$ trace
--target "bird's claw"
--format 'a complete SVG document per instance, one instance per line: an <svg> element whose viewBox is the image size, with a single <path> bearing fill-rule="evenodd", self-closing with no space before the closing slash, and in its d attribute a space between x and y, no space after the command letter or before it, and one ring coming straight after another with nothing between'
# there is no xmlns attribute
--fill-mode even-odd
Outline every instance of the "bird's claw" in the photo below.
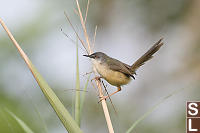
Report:
<svg viewBox="0 0 200 133"><path fill-rule="evenodd" d="M102 78L98 76L94 78L96 80L100 80Z"/></svg>
<svg viewBox="0 0 200 133"><path fill-rule="evenodd" d="M93 80L99 80L103 77L100 77L96 76L95 78L91 79L91 83Z"/></svg>

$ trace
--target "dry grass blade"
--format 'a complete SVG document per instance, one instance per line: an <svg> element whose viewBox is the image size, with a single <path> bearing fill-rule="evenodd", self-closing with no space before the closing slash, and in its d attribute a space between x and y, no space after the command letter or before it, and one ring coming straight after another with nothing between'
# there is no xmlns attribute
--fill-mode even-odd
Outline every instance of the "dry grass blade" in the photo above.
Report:
<svg viewBox="0 0 200 133"><path fill-rule="evenodd" d="M86 12L85 17L84 23L86 24L88 11L90 2L90 0L88 0Z"/></svg>
<svg viewBox="0 0 200 133"><path fill-rule="evenodd" d="M97 25L96 24L95 29L93 40L93 44L92 49L93 51L94 49L96 38L97 26Z"/></svg>
<svg viewBox="0 0 200 133"><path fill-rule="evenodd" d="M110 133L114 133L114 131L110 117L109 113L105 99L104 99L101 101L103 109L107 124L109 132ZM95 80L99 91L99 96L102 97L103 97L103 92L102 94L103 91L100 80Z"/></svg>
<svg viewBox="0 0 200 133"><path fill-rule="evenodd" d="M63 34L64 35L74 44L76 44L76 43L72 38L72 37L65 33L61 27L61 31ZM81 50L85 52L85 49L84 49L78 45L78 46Z"/></svg>
<svg viewBox="0 0 200 133"><path fill-rule="evenodd" d="M84 42L80 37L76 31L68 16L65 11L64 13L70 25L78 38L85 49L88 54L89 54L89 53L86 46Z"/></svg>
<svg viewBox="0 0 200 133"><path fill-rule="evenodd" d="M80 7L78 0L76 0L77 5L80 19L81 23L84 33L84 34L88 47L90 55L92 52L90 45L91 46L90 44L89 37L87 33L87 31L84 20L83 19L82 13Z"/></svg>
<svg viewBox="0 0 200 133"><path fill-rule="evenodd" d="M61 27L61 31L72 43L76 44L76 43L69 35L64 32L62 28ZM80 46L80 48L81 48L81 47Z"/></svg>
<svg viewBox="0 0 200 133"><path fill-rule="evenodd" d="M77 10L75 8L74 10L75 14L79 16L79 14Z"/></svg>

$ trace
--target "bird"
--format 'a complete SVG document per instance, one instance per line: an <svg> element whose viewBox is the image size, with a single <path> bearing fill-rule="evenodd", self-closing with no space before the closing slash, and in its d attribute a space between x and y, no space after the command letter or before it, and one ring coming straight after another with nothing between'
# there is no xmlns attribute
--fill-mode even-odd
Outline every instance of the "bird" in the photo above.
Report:
<svg viewBox="0 0 200 133"><path fill-rule="evenodd" d="M164 43L162 42L163 38L162 38L154 44L150 49L137 60L131 65L126 64L114 58L110 57L104 53L102 52L96 52L89 55L82 55L90 58L93 60L93 64L98 73L99 73L100 77L98 77L99 79L102 78L104 79L110 84L117 87L117 91L116 91L109 95L107 96L105 96L101 99L105 99L115 94L120 91L121 91L121 86L128 84L131 80L132 79L136 80L135 79L136 74L136 70L143 65L149 60L152 59L154 53L156 53Z"/></svg>

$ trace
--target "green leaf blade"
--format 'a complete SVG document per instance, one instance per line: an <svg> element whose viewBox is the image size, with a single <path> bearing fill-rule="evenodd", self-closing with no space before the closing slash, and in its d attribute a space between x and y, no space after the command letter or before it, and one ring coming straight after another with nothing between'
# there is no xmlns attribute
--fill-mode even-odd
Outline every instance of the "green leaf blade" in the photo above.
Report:
<svg viewBox="0 0 200 133"><path fill-rule="evenodd" d="M50 88L46 82L40 74L33 65L34 64L30 63L31 65L32 70L31 68L31 70L37 82L45 96L48 100L56 113L63 124L64 125L68 132L73 133L82 133L82 132L79 127L76 123L75 121L67 110L62 103L58 98L51 88Z"/></svg>
<svg viewBox="0 0 200 133"><path fill-rule="evenodd" d="M81 129L79 127L68 111L64 106L60 100L58 98L54 92L49 86L47 83L37 70L28 57L25 53L21 48L11 33L1 19L0 18L1 25L2 25L15 46L29 68L38 84L40 87L43 93L55 111L57 115L67 130L68 132L73 133L82 133Z"/></svg>
<svg viewBox="0 0 200 133"><path fill-rule="evenodd" d="M78 40L77 38L76 45L76 88L75 103L75 120L76 122L79 126L80 128L80 122L81 124L80 119L81 121L80 116L81 118L80 114L81 116L80 111L80 83L79 68L79 64L78 49Z"/></svg>
<svg viewBox="0 0 200 133"><path fill-rule="evenodd" d="M131 127L125 132L127 133L131 133L133 130L137 125L139 123L152 113L157 107L169 98L176 94L182 90L184 89L182 88L174 91L170 94L166 96L162 99L156 104L145 113L131 125Z"/></svg>
<svg viewBox="0 0 200 133"><path fill-rule="evenodd" d="M83 107L85 99L85 94L86 94L89 81L91 74L89 74L89 75L86 82L85 87L84 87L81 99L80 111L82 114L83 108Z"/></svg>
<svg viewBox="0 0 200 133"><path fill-rule="evenodd" d="M30 129L32 128L29 128L27 124L22 120L18 117L12 112L7 109L5 109L7 113L8 112L10 115L11 116L17 121L17 122L26 133L35 133Z"/></svg>

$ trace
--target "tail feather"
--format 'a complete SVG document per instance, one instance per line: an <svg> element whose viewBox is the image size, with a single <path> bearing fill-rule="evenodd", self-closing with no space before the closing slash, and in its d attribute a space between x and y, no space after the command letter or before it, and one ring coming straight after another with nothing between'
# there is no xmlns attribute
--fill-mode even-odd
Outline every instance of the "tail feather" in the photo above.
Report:
<svg viewBox="0 0 200 133"><path fill-rule="evenodd" d="M131 67L132 72L134 72L147 61L151 59L153 56L153 54L157 52L163 44L162 40L164 39L162 37L158 42L153 45L148 51L135 62Z"/></svg>

